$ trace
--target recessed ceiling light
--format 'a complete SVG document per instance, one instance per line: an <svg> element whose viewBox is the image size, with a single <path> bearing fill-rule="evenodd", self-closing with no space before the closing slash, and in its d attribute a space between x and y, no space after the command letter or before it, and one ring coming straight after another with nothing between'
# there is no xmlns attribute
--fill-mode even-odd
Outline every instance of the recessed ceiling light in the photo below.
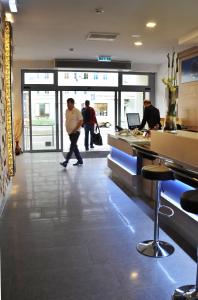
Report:
<svg viewBox="0 0 198 300"><path fill-rule="evenodd" d="M142 46L144 44L140 41L137 41L133 43L135 44L133 45L138 46Z"/></svg>
<svg viewBox="0 0 198 300"><path fill-rule="evenodd" d="M146 25L146 27L150 28L154 28L156 26L156 22L151 21L153 22L148 22Z"/></svg>
<svg viewBox="0 0 198 300"><path fill-rule="evenodd" d="M138 38L142 36L139 34L132 34L131 37L136 38Z"/></svg>
<svg viewBox="0 0 198 300"><path fill-rule="evenodd" d="M16 13L17 11L17 4L16 0L9 0L9 4L10 10L13 14L13 12Z"/></svg>

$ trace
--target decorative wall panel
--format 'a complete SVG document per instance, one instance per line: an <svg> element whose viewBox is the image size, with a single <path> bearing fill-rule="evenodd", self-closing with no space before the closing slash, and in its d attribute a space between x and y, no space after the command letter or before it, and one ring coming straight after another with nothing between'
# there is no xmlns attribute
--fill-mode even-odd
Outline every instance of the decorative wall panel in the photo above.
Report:
<svg viewBox="0 0 198 300"><path fill-rule="evenodd" d="M5 106L6 112L5 110L6 118L6 142L8 155L7 160L8 168L8 172L9 176L14 176L14 162L13 141L13 130L12 111L13 111L12 107L11 86L11 25L9 22L5 22L4 31L4 80L5 102Z"/></svg>
<svg viewBox="0 0 198 300"><path fill-rule="evenodd" d="M180 53L180 70L181 75L179 89L178 115L179 118L182 119L182 124L194 130L198 130L198 107L197 103L198 95L198 82L197 69L198 59L197 61L198 53L198 47L194 47ZM186 67L188 74L184 76L184 68L182 71L182 66L186 61L188 68ZM191 70L189 69L191 64ZM192 64L193 61L193 66Z"/></svg>
<svg viewBox="0 0 198 300"><path fill-rule="evenodd" d="M5 28L4 15L1 10L1 6L0 9L0 213L1 211L2 205L5 199L6 191L7 191L10 179L10 176L8 168L8 157L7 136L6 115L6 108L5 87L5 68L4 70L5 58L4 52L5 46L5 39L4 41L5 35Z"/></svg>

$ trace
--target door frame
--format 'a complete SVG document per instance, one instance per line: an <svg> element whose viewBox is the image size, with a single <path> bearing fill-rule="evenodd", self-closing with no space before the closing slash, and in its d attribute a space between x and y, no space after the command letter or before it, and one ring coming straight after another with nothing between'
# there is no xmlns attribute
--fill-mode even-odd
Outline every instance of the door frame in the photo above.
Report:
<svg viewBox="0 0 198 300"><path fill-rule="evenodd" d="M51 69L21 69L21 87L22 115L23 124L24 124L23 103L23 91L29 91L29 99L30 105L32 100L31 97L31 91L55 91L55 98L56 120L56 149L44 150L32 150L32 128L31 117L30 120L30 150L24 150L24 152L58 152L63 150L63 126L59 129L60 118L63 118L62 105L62 91L110 91L114 91L115 95L114 97L115 103L115 124L120 126L121 118L121 92L127 91L136 92L143 92L144 98L146 92L150 92L150 97L153 104L155 104L155 73L149 72L126 72L116 71L118 74L118 86L114 87L108 86L103 87L101 86L58 86L58 74L59 70ZM53 73L54 79L53 84L25 84L24 79L24 73ZM126 74L148 75L149 79L148 86L127 86L122 84L122 75ZM65 70L60 71L83 72L102 72L97 70ZM104 72L112 72L112 70L107 70ZM23 148L24 146L24 134L23 136ZM31 108L30 106L29 114L31 114ZM59 92L60 94L60 101L59 98ZM60 110L58 106L58 105L60 105Z"/></svg>

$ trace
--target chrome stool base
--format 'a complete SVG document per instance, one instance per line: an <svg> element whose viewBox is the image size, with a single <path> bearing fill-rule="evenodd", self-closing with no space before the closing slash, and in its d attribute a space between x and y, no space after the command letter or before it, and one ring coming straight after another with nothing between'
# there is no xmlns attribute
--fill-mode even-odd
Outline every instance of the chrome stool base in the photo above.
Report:
<svg viewBox="0 0 198 300"><path fill-rule="evenodd" d="M137 247L136 247L139 253L146 256L153 257L157 257L155 258L161 257L165 257L171 255L174 251L174 247L168 243L163 241L160 241L156 242L153 240L150 240L146 241L138 243Z"/></svg>
<svg viewBox="0 0 198 300"><path fill-rule="evenodd" d="M187 285L180 287L175 290L173 295L172 296L172 300L198 300L198 292L195 288L195 285Z"/></svg>

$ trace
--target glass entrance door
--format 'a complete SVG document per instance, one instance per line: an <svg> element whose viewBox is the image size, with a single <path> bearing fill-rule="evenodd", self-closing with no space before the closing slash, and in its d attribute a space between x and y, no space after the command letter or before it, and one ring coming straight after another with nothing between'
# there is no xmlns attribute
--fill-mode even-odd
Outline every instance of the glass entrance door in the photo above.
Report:
<svg viewBox="0 0 198 300"><path fill-rule="evenodd" d="M24 134L24 151L50 151L57 150L57 128L56 121L57 117L56 100L56 95L55 91L24 91L23 96Z"/></svg>
<svg viewBox="0 0 198 300"><path fill-rule="evenodd" d="M99 125L101 134L103 139L103 146L95 146L95 148L90 151L104 151L109 150L109 146L107 144L107 135L114 132L115 128L115 92L107 91L62 91L62 107L63 107L62 111L63 115L62 119L63 135L63 151L67 151L70 144L68 136L65 129L65 111L67 108L67 99L71 97L75 99L75 107L81 111L84 106L85 100L90 100L90 106L95 109L97 121ZM82 128L78 143L79 149L81 151L85 151L84 140L84 129Z"/></svg>
<svg viewBox="0 0 198 300"><path fill-rule="evenodd" d="M55 95L55 91L31 91L31 111L32 143L32 150L54 150L57 148L56 141L56 114Z"/></svg>
<svg viewBox="0 0 198 300"><path fill-rule="evenodd" d="M24 151L30 151L30 116L30 92L28 91L23 91L23 143Z"/></svg>

